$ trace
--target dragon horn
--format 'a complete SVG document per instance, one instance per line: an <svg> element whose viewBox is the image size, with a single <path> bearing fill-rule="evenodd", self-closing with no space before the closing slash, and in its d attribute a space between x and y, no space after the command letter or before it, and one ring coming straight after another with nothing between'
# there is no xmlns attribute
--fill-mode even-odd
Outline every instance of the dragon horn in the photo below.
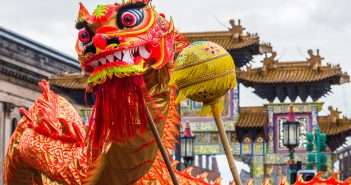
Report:
<svg viewBox="0 0 351 185"><path fill-rule="evenodd" d="M170 31L168 32L173 32L174 30L174 24L173 19L174 18L170 17L169 26L168 30Z"/></svg>
<svg viewBox="0 0 351 185"><path fill-rule="evenodd" d="M88 11L82 3L80 2L79 4L80 6L78 14L77 19L78 22L85 21L90 17L90 15Z"/></svg>

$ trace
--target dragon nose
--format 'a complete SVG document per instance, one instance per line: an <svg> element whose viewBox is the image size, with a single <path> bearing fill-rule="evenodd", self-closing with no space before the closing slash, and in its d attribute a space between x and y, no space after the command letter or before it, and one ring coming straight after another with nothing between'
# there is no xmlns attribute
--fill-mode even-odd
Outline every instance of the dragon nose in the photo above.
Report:
<svg viewBox="0 0 351 185"><path fill-rule="evenodd" d="M109 40L109 37L105 36L107 35L101 34L97 34L93 37L92 41L95 47L99 50L104 50L106 48L107 44L107 40Z"/></svg>

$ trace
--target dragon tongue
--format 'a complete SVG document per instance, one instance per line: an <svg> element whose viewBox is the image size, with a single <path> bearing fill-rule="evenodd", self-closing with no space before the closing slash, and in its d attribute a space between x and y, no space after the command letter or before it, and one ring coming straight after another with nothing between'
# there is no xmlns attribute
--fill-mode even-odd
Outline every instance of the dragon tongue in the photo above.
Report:
<svg viewBox="0 0 351 185"><path fill-rule="evenodd" d="M135 65L144 64L145 63L145 59L139 56L137 56L136 58L135 56L134 63Z"/></svg>

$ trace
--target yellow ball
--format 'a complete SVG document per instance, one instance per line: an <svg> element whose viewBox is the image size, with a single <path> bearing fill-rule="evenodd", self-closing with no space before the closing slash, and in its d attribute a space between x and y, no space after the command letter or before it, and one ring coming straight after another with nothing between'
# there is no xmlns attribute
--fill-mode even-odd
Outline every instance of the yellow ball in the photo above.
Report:
<svg viewBox="0 0 351 185"><path fill-rule="evenodd" d="M234 62L230 54L222 47L215 43L207 41L199 41L193 43L184 49L178 56L176 60L174 72L171 79L170 85L175 85L178 87L179 91L177 102L179 102L186 97L195 101L203 102L206 104L213 102L224 95L230 88L234 87L236 83Z"/></svg>

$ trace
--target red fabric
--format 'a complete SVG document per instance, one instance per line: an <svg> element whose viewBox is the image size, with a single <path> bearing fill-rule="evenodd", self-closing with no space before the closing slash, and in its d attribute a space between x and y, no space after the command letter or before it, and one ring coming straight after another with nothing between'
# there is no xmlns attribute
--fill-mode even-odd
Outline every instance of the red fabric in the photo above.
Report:
<svg viewBox="0 0 351 185"><path fill-rule="evenodd" d="M110 129L110 134L109 136L111 140L116 141L123 142L125 137L131 137L135 135L137 130L137 126L140 125L140 132L143 133L148 122L147 118L145 98L144 97L144 92L145 86L143 76L134 76L136 77L122 78L115 78L109 79L104 83L97 86L93 91L96 96L96 102L90 120L90 124L93 128L93 143L96 148L100 146L99 142L103 142L108 136L108 132Z"/></svg>

